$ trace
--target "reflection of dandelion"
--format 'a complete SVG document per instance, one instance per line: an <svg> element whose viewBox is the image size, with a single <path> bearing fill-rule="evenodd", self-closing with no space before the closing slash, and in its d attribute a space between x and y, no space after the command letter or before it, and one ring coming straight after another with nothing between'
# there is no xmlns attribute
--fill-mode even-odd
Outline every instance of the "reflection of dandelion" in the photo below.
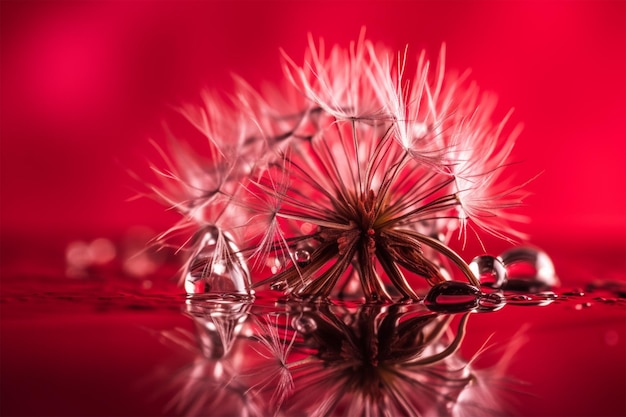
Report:
<svg viewBox="0 0 626 417"><path fill-rule="evenodd" d="M193 360L187 365L173 372L167 370L158 378L168 383L160 387L160 391L169 396L170 400L165 407L166 412L178 415L191 416L205 416L209 414L217 416L262 416L261 406L245 394L248 388L241 380L238 369L240 358L211 359L204 356L203 348L198 346L195 336L183 329L178 328L171 331L160 332L162 340L180 347L194 355Z"/></svg>
<svg viewBox="0 0 626 417"><path fill-rule="evenodd" d="M399 322L402 315L397 311L386 311L375 308L363 308L355 315L337 316L327 311L315 316L317 329L305 338L318 351L316 355L324 364L308 364L297 371L296 378L297 386L302 387L320 400L308 405L302 391L292 408L305 408L312 415L419 415L448 396L445 375L438 372L437 365L453 354L462 339L461 331L449 346L443 348L442 339L449 321L431 313L422 313Z"/></svg>
<svg viewBox="0 0 626 417"><path fill-rule="evenodd" d="M464 367L471 369L471 381L459 395L457 399L451 406L451 415L455 417L471 417L478 414L485 415L513 415L510 411L516 404L512 394L527 394L519 389L524 385L521 381L511 378L506 374L512 361L518 354L521 347L526 341L527 326L523 326L511 339L509 343L496 347L482 347ZM480 358L487 355L488 351L492 355L497 355L497 361L490 368L480 368L474 365Z"/></svg>
<svg viewBox="0 0 626 417"><path fill-rule="evenodd" d="M437 260L423 250L428 246L453 261L472 284L479 285L464 261L436 237L450 238L452 231L481 230L506 239L502 212L520 203L520 188L501 181L517 131L507 134L505 127L508 116L501 123L491 123L495 100L466 81L467 75L446 74L443 51L434 71L422 53L413 78L405 76L406 56L376 47L362 37L347 50L336 47L326 56L323 45L317 47L313 42L302 67L287 57L286 74L291 84L280 94L293 100L286 104L276 97L259 95L239 79L232 106L207 95L203 107L186 107L181 111L206 141L204 157L176 140L173 146L173 156L162 154L169 169L159 171L163 184L153 190L184 215L184 221L170 232L214 227L218 236L229 236L228 251L214 251L216 259L202 259L209 267L201 269L196 258L202 249L200 241L193 242L189 262L210 279L215 262L240 262L231 252L237 247L254 268L264 268L274 258L284 269L256 286L268 283L297 297L327 297L339 283L356 277L366 300L385 300L395 296L407 299L419 299L411 284L417 276L432 284L446 280Z"/></svg>
<svg viewBox="0 0 626 417"><path fill-rule="evenodd" d="M471 360L465 360L458 352L466 334L466 326L471 313L464 313L459 316L437 314L420 304L388 305L372 304L356 307L325 304L290 304L285 308L253 306L243 322L240 307L227 311L223 305L207 303L203 309L196 308L195 321L202 321L201 310L209 317L214 313L222 318L220 322L239 322L243 327L231 340L231 346L220 355L207 355L206 340L207 331L216 333L212 340L219 338L218 332L211 326L196 326L197 336L181 328L159 333L160 339L193 355L189 364L173 372L167 369L161 372L160 379L166 382L160 390L171 396L167 411L179 415L196 416L205 415L344 416L448 416L453 417L502 415L508 404L507 393L516 388L515 382L505 379L505 370L522 343L518 336L511 345L503 347L502 355L494 366L482 369L475 364L488 348L482 348Z"/></svg>
<svg viewBox="0 0 626 417"><path fill-rule="evenodd" d="M455 335L449 334L450 316L441 316L423 311L407 313L393 306L387 310L376 307L364 307L356 313L336 312L321 310L308 316L315 321L314 330L304 335L305 342L316 351L317 361L306 363L294 369L295 392L288 406L294 412L306 410L306 414L316 416L347 415L364 416L368 415L395 416L399 415L428 416L463 415L469 409L481 416L499 412L499 403L486 396L478 397L473 393L482 391L478 386L484 386L483 378L488 375L484 370L482 374L473 369L471 362L464 361L457 353L465 334L465 326L469 315L465 314L460 321Z"/></svg>
<svg viewBox="0 0 626 417"><path fill-rule="evenodd" d="M293 381L289 368L297 333L291 330L287 314L275 313L253 315L253 320L248 321L250 304L243 302L228 303L224 302L193 301L187 303L187 315L195 321L195 334L181 328L163 331L158 334L161 341L193 355L189 364L172 372L168 370L162 371L159 378L168 382L160 388L161 393L170 397L165 410L176 415L195 416L209 415L220 416L265 416L278 412L286 398L293 390Z"/></svg>
<svg viewBox="0 0 626 417"><path fill-rule="evenodd" d="M187 314L194 319L197 331L197 335L198 341L204 355L208 358L218 359L227 356L229 352L233 347L244 323L248 316L249 304L244 302L208 302L210 301L199 302L188 300L186 306Z"/></svg>
<svg viewBox="0 0 626 417"><path fill-rule="evenodd" d="M262 379L250 388L250 392L258 395L268 390L272 393L269 404L271 410L278 410L294 388L293 379L288 365L290 356L297 334L288 330L285 323L281 323L281 314L267 314L264 321L261 317L257 320L258 330L253 337L260 342L266 352L259 349L255 349L259 355L270 361L267 365L263 365L253 374L258 376Z"/></svg>

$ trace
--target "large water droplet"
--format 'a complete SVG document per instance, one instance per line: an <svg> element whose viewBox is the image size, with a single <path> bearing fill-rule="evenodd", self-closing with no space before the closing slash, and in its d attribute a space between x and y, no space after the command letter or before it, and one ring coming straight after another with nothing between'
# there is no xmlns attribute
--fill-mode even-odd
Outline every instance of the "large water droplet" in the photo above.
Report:
<svg viewBox="0 0 626 417"><path fill-rule="evenodd" d="M469 265L470 269L474 275L480 282L481 286L496 289L501 289L506 285L507 279L507 272L505 267L501 260L489 255L482 255L474 258Z"/></svg>
<svg viewBox="0 0 626 417"><path fill-rule="evenodd" d="M552 288L559 285L559 281L556 275L553 263L549 256L544 252L538 249L530 247L519 247L508 250L499 257L506 268L508 279L506 286L506 290L527 292L536 292Z"/></svg>
<svg viewBox="0 0 626 417"><path fill-rule="evenodd" d="M477 307L481 293L479 289L467 283L458 281L447 281L435 285L429 291L425 298L425 304L430 310L438 312L451 313L461 312L471 310Z"/></svg>
<svg viewBox="0 0 626 417"><path fill-rule="evenodd" d="M201 295L248 295L252 294L250 275L245 262L239 250L233 241L226 233L221 233L216 227L206 227L200 239L198 248L189 261L185 275L185 289L188 294Z"/></svg>
<svg viewBox="0 0 626 417"><path fill-rule="evenodd" d="M311 259L311 254L309 250L305 249L298 249L294 252L293 256L294 262L301 268L305 267L310 263Z"/></svg>

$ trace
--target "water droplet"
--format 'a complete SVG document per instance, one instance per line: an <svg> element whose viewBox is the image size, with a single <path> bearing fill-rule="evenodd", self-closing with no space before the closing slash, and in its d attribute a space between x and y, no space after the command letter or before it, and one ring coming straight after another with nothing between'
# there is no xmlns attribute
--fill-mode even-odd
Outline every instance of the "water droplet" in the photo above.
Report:
<svg viewBox="0 0 626 417"><path fill-rule="evenodd" d="M589 302L584 302L586 303L581 303L576 305L575 308L576 310L580 310L591 307L591 303Z"/></svg>
<svg viewBox="0 0 626 417"><path fill-rule="evenodd" d="M477 307L481 293L479 289L467 283L458 281L446 281L435 285L431 288L425 298L425 304L430 310L440 312L451 313L467 311Z"/></svg>
<svg viewBox="0 0 626 417"><path fill-rule="evenodd" d="M486 255L476 256L470 263L469 266L475 277L477 277L481 284L481 286L496 289L501 289L506 285L507 279L507 272L505 267L501 260L492 256Z"/></svg>
<svg viewBox="0 0 626 417"><path fill-rule="evenodd" d="M276 291L284 291L287 287L287 283L284 281L278 281L280 282L275 282L270 285L270 289Z"/></svg>
<svg viewBox="0 0 626 417"><path fill-rule="evenodd" d="M221 233L214 227L209 227L205 229L198 245L198 249L189 260L185 277L185 289L188 294L201 295L230 295L234 294L251 295L251 284L249 271L238 248L227 234ZM218 248L222 249L217 253Z"/></svg>
<svg viewBox="0 0 626 417"><path fill-rule="evenodd" d="M553 263L549 256L541 250L529 247L517 247L509 250L503 253L500 257L507 271L508 281L505 288L512 291L519 291L531 293L555 287L559 285L559 281L556 275Z"/></svg>
<svg viewBox="0 0 626 417"><path fill-rule="evenodd" d="M551 291L543 291L538 293L537 292L536 296L541 297L543 297L547 299L557 299L558 297L558 296L555 292Z"/></svg>
<svg viewBox="0 0 626 417"><path fill-rule="evenodd" d="M301 268L305 267L310 263L311 259L311 253L306 249L298 249L294 252L293 256L294 262Z"/></svg>
<svg viewBox="0 0 626 417"><path fill-rule="evenodd" d="M565 292L564 292L560 295L567 296L578 297L582 297L586 294L580 289L573 289L573 290Z"/></svg>
<svg viewBox="0 0 626 417"><path fill-rule="evenodd" d="M530 306L544 306L550 304L557 299L556 294L552 293L547 295L534 294L530 295L519 295L511 296L507 298L507 304L515 305Z"/></svg>
<svg viewBox="0 0 626 417"><path fill-rule="evenodd" d="M485 294L479 298L478 303L478 311L483 312L491 312L499 310L504 307L506 303L505 298L501 293L497 292L492 292L494 293Z"/></svg>
<svg viewBox="0 0 626 417"><path fill-rule="evenodd" d="M294 319L292 324L295 329L300 333L304 335L307 335L314 332L317 328L317 323L314 318L308 315L303 315Z"/></svg>

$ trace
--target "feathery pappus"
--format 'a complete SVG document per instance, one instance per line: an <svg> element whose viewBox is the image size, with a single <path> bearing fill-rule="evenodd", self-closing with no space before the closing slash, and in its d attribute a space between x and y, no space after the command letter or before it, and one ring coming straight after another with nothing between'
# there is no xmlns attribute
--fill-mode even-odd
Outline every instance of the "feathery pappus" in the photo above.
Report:
<svg viewBox="0 0 626 417"><path fill-rule="evenodd" d="M201 150L188 145L184 137L172 136L172 147L161 152L165 167L154 168L160 179L151 187L155 195L182 214L180 222L158 238L165 245L172 236L186 235L184 247L187 258L183 276L187 293L249 294L254 288L268 286L296 298L322 298L356 292L369 302L396 299L418 300L415 282L434 284L450 279L443 265L454 265L473 286L481 285L461 257L447 246L451 239L488 234L510 241L524 236L510 227L509 220L521 220L506 211L521 204L524 184L512 185L505 172L520 127L509 126L510 112L501 120L494 120L495 96L481 92L468 74L445 71L445 44L434 64L422 53L412 62L407 51L396 52L374 44L362 35L346 49L335 45L327 54L323 43L311 40L302 65L284 55L285 84L273 91L262 94L237 77L236 88L229 101L206 92L201 106L182 106L179 111L204 139Z"/></svg>

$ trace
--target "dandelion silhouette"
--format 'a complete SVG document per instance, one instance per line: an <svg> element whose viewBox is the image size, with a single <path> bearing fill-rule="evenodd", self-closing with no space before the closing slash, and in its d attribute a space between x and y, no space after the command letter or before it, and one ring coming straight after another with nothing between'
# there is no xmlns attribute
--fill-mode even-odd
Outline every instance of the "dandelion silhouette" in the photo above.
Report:
<svg viewBox="0 0 626 417"><path fill-rule="evenodd" d="M203 107L185 106L180 112L202 134L206 144L204 151L195 150L173 134L171 152L161 151L167 168L155 168L161 182L152 188L156 195L182 213L183 219L158 239L164 245L175 235L192 236L185 245L188 258L183 276L189 293L246 293L267 285L295 298L323 298L343 293L360 282L360 293L368 302L395 299L419 300L413 284L418 277L433 285L450 279L441 267L450 260L472 285L479 286L478 280L462 258L447 246L455 234L462 240L485 233L508 240L521 237L506 220L519 220L505 211L522 203L522 185L512 186L502 175L520 128L506 128L510 113L500 122L492 122L496 100L468 81L468 71L459 75L445 72L445 47L434 67L421 52L413 78L405 75L407 52L396 54L365 39L364 34L347 49L333 47L328 55L312 41L302 66L285 56L286 85L274 92L261 95L240 79L230 102L205 94Z"/></svg>

